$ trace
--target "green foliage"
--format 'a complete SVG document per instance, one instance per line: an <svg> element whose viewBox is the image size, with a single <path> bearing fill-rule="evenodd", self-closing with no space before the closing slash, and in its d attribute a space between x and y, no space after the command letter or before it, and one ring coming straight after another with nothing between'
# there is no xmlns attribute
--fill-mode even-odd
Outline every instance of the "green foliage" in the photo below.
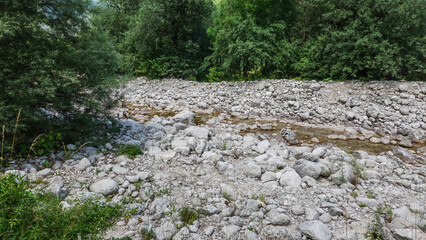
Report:
<svg viewBox="0 0 426 240"><path fill-rule="evenodd" d="M149 229L145 228L142 228L141 231L141 240L149 240L156 239L156 235L154 231L150 228Z"/></svg>
<svg viewBox="0 0 426 240"><path fill-rule="evenodd" d="M215 69L210 71L217 72L227 79L256 78L263 76L280 76L292 72L290 67L294 60L293 53L294 51L285 35L288 26L292 24L291 19L293 6L292 1L266 0L253 0L249 1L233 0L220 2L217 10L214 14L214 26L209 29L209 34L212 39L214 48L213 54L207 58L203 66L206 69ZM207 80L211 80L211 75L210 73Z"/></svg>
<svg viewBox="0 0 426 240"><path fill-rule="evenodd" d="M51 130L49 133L41 137L40 138L34 146L34 152L36 152L38 156L47 156L51 153L60 149L62 141L62 137L60 133L55 133Z"/></svg>
<svg viewBox="0 0 426 240"><path fill-rule="evenodd" d="M366 232L364 236L366 238L372 240L385 240L385 238L383 230L383 224L380 215L376 213L374 218L372 222L369 225L369 231Z"/></svg>
<svg viewBox="0 0 426 240"><path fill-rule="evenodd" d="M0 178L0 239L77 239L80 235L82 239L92 239L99 233L111 226L114 221L118 219L122 211L120 204L115 206L90 199L80 202L76 202L72 207L65 209L62 208L61 199L49 194L33 194L29 189L28 182L15 175L8 175Z"/></svg>
<svg viewBox="0 0 426 240"><path fill-rule="evenodd" d="M208 0L146 0L141 3L139 11L126 35L124 46L126 52L125 61L128 69L133 72L153 78L164 77L188 77L197 75L199 71L198 69L201 62L208 52L208 46L209 42L207 37L206 30L210 22L210 18L212 9L212 2Z"/></svg>
<svg viewBox="0 0 426 240"><path fill-rule="evenodd" d="M178 213L179 213L180 220L181 220L184 225L192 225L194 221L198 219L198 217L199 217L197 212L191 208L187 207L184 207L180 209Z"/></svg>
<svg viewBox="0 0 426 240"><path fill-rule="evenodd" d="M329 1L325 0L305 0L300 2L299 13L300 20L295 34L302 40L303 49L301 61L297 65L303 76L324 79L330 77L334 79L399 79L403 78L416 79L423 79L426 71L424 66L426 46L425 5L423 0L372 1L366 0Z"/></svg>
<svg viewBox="0 0 426 240"><path fill-rule="evenodd" d="M82 114L91 119L95 116L104 116L112 105L112 93L102 85L107 78L113 75L118 65L118 57L105 35L89 25L91 1L85 0L67 1L63 0L51 1L42 0L26 1L11 0L0 2L0 77L0 125L13 126L16 112L22 107L22 114L19 126L21 141L58 126L73 124L80 119ZM7 128L6 132L10 134L12 129ZM47 117L46 110L51 114Z"/></svg>
<svg viewBox="0 0 426 240"><path fill-rule="evenodd" d="M124 145L119 148L117 152L117 155L125 155L130 158L133 159L138 155L142 155L143 153L143 152L139 146L135 145Z"/></svg>

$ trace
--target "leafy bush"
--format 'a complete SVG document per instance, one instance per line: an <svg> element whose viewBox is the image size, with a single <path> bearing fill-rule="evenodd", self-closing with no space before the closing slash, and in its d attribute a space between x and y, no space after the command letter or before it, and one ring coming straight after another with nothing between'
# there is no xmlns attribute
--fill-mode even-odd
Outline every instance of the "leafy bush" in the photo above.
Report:
<svg viewBox="0 0 426 240"><path fill-rule="evenodd" d="M304 52L301 56L302 60L298 65L304 76L323 79L330 77L334 79L400 79L404 78L415 79L424 79L426 71L425 65L426 37L426 17L424 0L409 0L381 1L359 0L334 1L320 0L307 0L300 3L300 18L298 28L299 36L302 40Z"/></svg>
<svg viewBox="0 0 426 240"><path fill-rule="evenodd" d="M51 152L59 150L61 146L62 141L62 137L60 133L55 133L51 130L49 133L41 137L40 138L34 146L34 152L39 156L46 156L50 154Z"/></svg>
<svg viewBox="0 0 426 240"><path fill-rule="evenodd" d="M183 208L179 210L179 213L180 219L183 223L185 225L192 225L194 221L198 219L198 213L192 209L188 207L183 207Z"/></svg>
<svg viewBox="0 0 426 240"><path fill-rule="evenodd" d="M51 194L35 194L30 191L29 187L29 183L22 178L15 175L7 175L0 178L0 239L78 239L79 235L83 239L93 239L99 233L111 226L118 218L122 212L123 208L119 205L114 206L107 203L90 199L75 203L71 208L63 209L60 199Z"/></svg>
<svg viewBox="0 0 426 240"><path fill-rule="evenodd" d="M38 134L54 127L77 123L83 114L87 118L92 119L97 116L105 116L113 104L111 91L102 84L113 75L118 66L118 57L113 46L107 39L105 34L92 27L88 21L91 7L91 1L84 0L66 1L62 0L54 1L39 0L29 1L9 0L11 1L0 1L0 14L1 18L0 33L0 87L0 125L6 125L6 133L11 133L17 111L22 107L22 114L19 127L21 139L33 138ZM77 130L79 125L72 125Z"/></svg>
<svg viewBox="0 0 426 240"><path fill-rule="evenodd" d="M196 75L199 71L199 66L204 58L208 53L208 47L209 43L206 30L210 21L212 6L211 0L146 0L141 3L138 13L128 31L123 45L125 49L125 62L131 72L153 78L164 77L188 77Z"/></svg>
<svg viewBox="0 0 426 240"><path fill-rule="evenodd" d="M142 228L141 233L141 240L149 240L156 239L156 235L154 231L150 228L149 229L145 228Z"/></svg>
<svg viewBox="0 0 426 240"><path fill-rule="evenodd" d="M143 153L143 152L139 146L135 145L124 145L119 148L117 152L117 155L125 155L128 157L133 159L134 158L138 155L142 155Z"/></svg>

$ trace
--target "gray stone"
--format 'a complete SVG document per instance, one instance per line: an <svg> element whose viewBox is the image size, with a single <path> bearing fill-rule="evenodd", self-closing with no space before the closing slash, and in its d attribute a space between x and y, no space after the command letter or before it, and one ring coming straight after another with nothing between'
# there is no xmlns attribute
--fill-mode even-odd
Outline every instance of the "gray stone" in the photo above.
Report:
<svg viewBox="0 0 426 240"><path fill-rule="evenodd" d="M172 118L173 121L185 124L190 124L194 122L195 114L193 112L189 111L183 111L179 113Z"/></svg>
<svg viewBox="0 0 426 240"><path fill-rule="evenodd" d="M113 149L113 147L110 143L106 143L105 146L106 149L111 150Z"/></svg>
<svg viewBox="0 0 426 240"><path fill-rule="evenodd" d="M259 142L257 146L253 147L253 150L257 151L258 153L263 154L269 149L270 145L269 141L268 140L264 140L260 142Z"/></svg>
<svg viewBox="0 0 426 240"><path fill-rule="evenodd" d="M354 177L353 168L352 166L346 163L343 163L340 167L338 171L331 175L331 179L333 183L339 185L348 182Z"/></svg>
<svg viewBox="0 0 426 240"><path fill-rule="evenodd" d="M61 190L64 186L64 182L62 177L57 176L53 178L50 181L49 185L46 190L52 193L58 197L65 197L65 192Z"/></svg>
<svg viewBox="0 0 426 240"><path fill-rule="evenodd" d="M268 171L269 172L266 172L262 175L261 180L264 183L272 181L276 181L277 179L276 173Z"/></svg>
<svg viewBox="0 0 426 240"><path fill-rule="evenodd" d="M44 177L42 178L49 176L47 175L52 175L55 173L49 168L45 168L47 169L44 169L38 172L37 175L37 176L42 177Z"/></svg>
<svg viewBox="0 0 426 240"><path fill-rule="evenodd" d="M314 178L314 179L318 179L321 173L321 167L317 164L313 162L304 160L298 160L295 165L294 167L295 171L299 174L300 177L308 176Z"/></svg>
<svg viewBox="0 0 426 240"><path fill-rule="evenodd" d="M225 195L231 199L229 200L237 200L238 194L235 190L235 189L230 186L226 184L222 183L221 185L220 183L221 191L222 195Z"/></svg>
<svg viewBox="0 0 426 240"><path fill-rule="evenodd" d="M305 214L306 220L310 221L314 220L318 220L319 219L319 215L318 212L313 209L309 208L306 208L305 210Z"/></svg>
<svg viewBox="0 0 426 240"><path fill-rule="evenodd" d="M312 239L313 240L331 240L333 235L331 231L329 230L327 226L320 221L316 220L312 221L304 222L298 225L298 230L304 235Z"/></svg>
<svg viewBox="0 0 426 240"><path fill-rule="evenodd" d="M214 232L215 228L212 226L210 226L204 229L205 236L206 235L207 236L211 236Z"/></svg>
<svg viewBox="0 0 426 240"><path fill-rule="evenodd" d="M195 126L191 126L187 128L184 131L188 134L196 138L203 140L208 140L209 132L208 128Z"/></svg>
<svg viewBox="0 0 426 240"><path fill-rule="evenodd" d="M280 211L273 209L267 213L267 217L268 217L271 224L278 226L288 226L291 222L291 218L285 214L280 212Z"/></svg>
<svg viewBox="0 0 426 240"><path fill-rule="evenodd" d="M290 129L282 128L284 129L281 129L280 133L288 144L293 145L294 145L298 144L298 140L296 134Z"/></svg>
<svg viewBox="0 0 426 240"><path fill-rule="evenodd" d="M297 173L297 172L292 169L289 169L281 176L280 181L280 185L283 186L289 186L296 189L300 187L301 183L301 178Z"/></svg>
<svg viewBox="0 0 426 240"><path fill-rule="evenodd" d="M293 206L292 206L291 210L293 214L299 216L304 214L305 212L304 208L302 207L304 206L299 205L295 205Z"/></svg>
<svg viewBox="0 0 426 240"><path fill-rule="evenodd" d="M245 238L243 239L248 240L258 240L258 237L256 233L252 231L248 230L245 230L244 235Z"/></svg>
<svg viewBox="0 0 426 240"><path fill-rule="evenodd" d="M408 90L408 86L405 84L400 84L398 88L399 90L399 91L403 92L407 92Z"/></svg>
<svg viewBox="0 0 426 240"><path fill-rule="evenodd" d="M83 171L87 168L91 166L91 162L88 160L90 159L84 158L80 160L77 166L77 168L78 170Z"/></svg>
<svg viewBox="0 0 426 240"><path fill-rule="evenodd" d="M263 226L261 233L259 237L260 239L275 240L301 240L302 238L300 232L295 230L288 227L278 226L265 226L264 228Z"/></svg>
<svg viewBox="0 0 426 240"><path fill-rule="evenodd" d="M246 176L255 178L259 178L262 174L261 171L261 167L255 164L251 163L250 163L245 166L245 172Z"/></svg>
<svg viewBox="0 0 426 240"><path fill-rule="evenodd" d="M172 238L178 231L178 230L175 225L171 222L166 222L159 227L154 229L154 231L158 240L168 240Z"/></svg>
<svg viewBox="0 0 426 240"><path fill-rule="evenodd" d="M77 149L75 145L73 144L68 144L67 143L66 148L71 151L75 151Z"/></svg>
<svg viewBox="0 0 426 240"><path fill-rule="evenodd" d="M99 193L105 196L111 195L112 194L118 191L119 186L117 182L111 179L104 179L99 181L98 181L90 185L90 191L97 193Z"/></svg>
<svg viewBox="0 0 426 240"><path fill-rule="evenodd" d="M124 168L117 165L114 165L114 167L112 169L113 172L120 175L120 174L123 175L128 173L129 171L129 169Z"/></svg>
<svg viewBox="0 0 426 240"><path fill-rule="evenodd" d="M426 238L426 234L420 232L415 230L414 229L410 229L406 228L408 229L395 229L393 235L393 237L397 240L420 240L424 239L425 236Z"/></svg>
<svg viewBox="0 0 426 240"><path fill-rule="evenodd" d="M227 225L229 226L224 226L222 229L223 234L225 235L226 239L234 239L239 232L241 228L241 227L234 225Z"/></svg>
<svg viewBox="0 0 426 240"><path fill-rule="evenodd" d="M406 149L401 147L395 146L392 151L393 155L396 157L400 159L405 163L411 163L411 164L416 162L416 160L414 156L412 155L410 151Z"/></svg>
<svg viewBox="0 0 426 240"><path fill-rule="evenodd" d="M324 223L328 223L330 222L332 218L330 214L329 213L326 213L322 214L319 218L319 220L323 222Z"/></svg>

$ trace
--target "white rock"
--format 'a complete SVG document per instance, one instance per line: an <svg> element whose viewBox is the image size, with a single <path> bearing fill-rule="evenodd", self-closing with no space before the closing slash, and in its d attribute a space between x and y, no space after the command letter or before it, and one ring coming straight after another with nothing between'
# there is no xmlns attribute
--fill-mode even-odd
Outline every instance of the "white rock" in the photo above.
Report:
<svg viewBox="0 0 426 240"><path fill-rule="evenodd" d="M297 172L292 169L288 170L281 176L280 181L280 185L283 186L289 186L296 189L300 187L301 183L301 178L297 173Z"/></svg>
<svg viewBox="0 0 426 240"><path fill-rule="evenodd" d="M105 196L106 196L110 195L118 191L119 186L117 182L111 179L104 179L93 183L90 187L90 191L97 193L99 193Z"/></svg>
<svg viewBox="0 0 426 240"><path fill-rule="evenodd" d="M184 131L188 134L196 138L204 140L208 140L209 130L207 129L208 128L195 126L191 126L187 128Z"/></svg>
<svg viewBox="0 0 426 240"><path fill-rule="evenodd" d="M115 165L112 169L113 172L117 174L121 174L123 175L128 173L129 171L129 169L124 168L117 165Z"/></svg>
<svg viewBox="0 0 426 240"><path fill-rule="evenodd" d="M84 158L80 160L77 166L77 168L78 170L83 171L87 168L91 166L91 162L88 160L90 159Z"/></svg>
<svg viewBox="0 0 426 240"><path fill-rule="evenodd" d="M299 224L297 228L302 234L312 239L313 240L331 240L333 235L331 231L329 230L327 226L320 221L316 220L312 221L304 222L300 224Z"/></svg>
<svg viewBox="0 0 426 240"><path fill-rule="evenodd" d="M245 166L245 172L246 176L255 178L259 178L262 174L261 171L261 167L255 164L251 163L250 163Z"/></svg>

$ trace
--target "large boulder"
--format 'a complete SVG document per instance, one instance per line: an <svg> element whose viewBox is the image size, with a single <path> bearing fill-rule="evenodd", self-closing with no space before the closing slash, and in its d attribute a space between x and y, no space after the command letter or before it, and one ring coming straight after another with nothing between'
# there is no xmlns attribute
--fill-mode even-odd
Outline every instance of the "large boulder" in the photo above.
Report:
<svg viewBox="0 0 426 240"><path fill-rule="evenodd" d="M116 192L119 188L119 186L117 182L111 179L103 179L92 184L89 189L93 192L103 194L101 195L107 196L112 194Z"/></svg>
<svg viewBox="0 0 426 240"><path fill-rule="evenodd" d="M314 179L318 179L321 173L321 167L317 164L313 162L304 160L298 160L295 165L294 168L298 174L302 177L308 176L314 178Z"/></svg>
<svg viewBox="0 0 426 240"><path fill-rule="evenodd" d="M332 233L325 224L318 220L313 220L315 221L310 221L304 222L298 225L298 230L304 235L313 240L331 240L333 235Z"/></svg>
<svg viewBox="0 0 426 240"><path fill-rule="evenodd" d="M292 169L289 169L281 176L280 181L280 185L283 186L289 186L296 189L300 187L301 183L301 178L298 174L297 172Z"/></svg>
<svg viewBox="0 0 426 240"><path fill-rule="evenodd" d="M194 123L195 115L193 112L189 111L183 111L179 113L172 118L173 121L185 124L189 124Z"/></svg>

